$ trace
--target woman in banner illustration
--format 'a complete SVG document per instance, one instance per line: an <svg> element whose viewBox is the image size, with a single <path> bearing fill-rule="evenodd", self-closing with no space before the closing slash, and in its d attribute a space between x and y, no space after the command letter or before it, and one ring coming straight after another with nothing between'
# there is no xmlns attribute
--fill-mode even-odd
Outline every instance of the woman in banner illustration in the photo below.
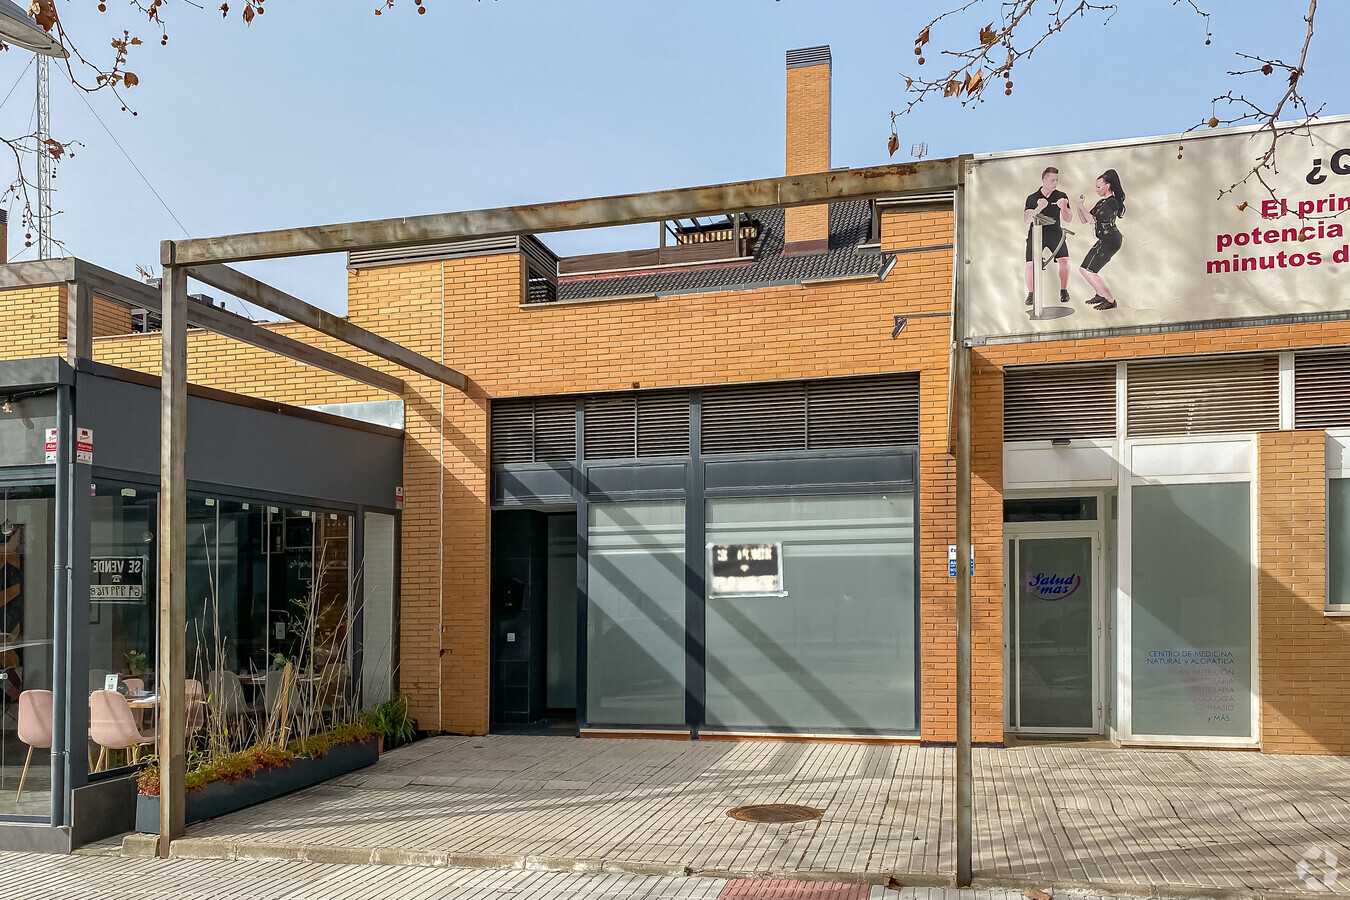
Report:
<svg viewBox="0 0 1350 900"><path fill-rule="evenodd" d="M1081 263L1080 272L1097 293L1087 302L1100 310L1114 309L1119 305L1099 272L1107 264L1121 247L1123 238L1117 226L1117 219L1125 215L1125 195L1117 170L1109 169L1096 179L1095 187L1100 199L1089 212L1083 205L1084 195L1080 195L1076 204L1080 220L1084 224L1090 223L1094 225L1096 241Z"/></svg>

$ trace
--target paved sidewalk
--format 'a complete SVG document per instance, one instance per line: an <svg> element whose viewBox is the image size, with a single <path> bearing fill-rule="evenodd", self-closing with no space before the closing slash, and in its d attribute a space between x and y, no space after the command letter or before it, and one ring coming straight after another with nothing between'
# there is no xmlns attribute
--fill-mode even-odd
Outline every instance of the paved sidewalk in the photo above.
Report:
<svg viewBox="0 0 1350 900"><path fill-rule="evenodd" d="M410 868L279 861L150 860L104 857L0 853L0 876L7 900L167 900L178 898L197 900L354 900L393 897L403 900L478 900L482 898L528 898L532 900L816 900L1025 900L1017 891L963 891L921 888L887 890L880 886L810 883L752 882L702 878L494 870ZM1057 900L1100 900L1091 895Z"/></svg>
<svg viewBox="0 0 1350 900"><path fill-rule="evenodd" d="M649 875L780 876L878 884L894 874L906 885L945 885L953 868L951 749L839 743L610 740L551 737L438 737L386 754L378 765L327 784L193 828L173 851L182 856L262 856L323 861L625 872ZM1329 875L1327 851L1350 864L1350 758L1269 756L1238 752L1116 750L1058 746L976 751L976 874L997 884L1085 885L1120 893L1189 890L1312 893L1295 869L1308 852L1308 878ZM733 806L786 802L824 809L820 821L779 825L747 824L725 815ZM1349 876L1324 886L1339 894L1350 893Z"/></svg>

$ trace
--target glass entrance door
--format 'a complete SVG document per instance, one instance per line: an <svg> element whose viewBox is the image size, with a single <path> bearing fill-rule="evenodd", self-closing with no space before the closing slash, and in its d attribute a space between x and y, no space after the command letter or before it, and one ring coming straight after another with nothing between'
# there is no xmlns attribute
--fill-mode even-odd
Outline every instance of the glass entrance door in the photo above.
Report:
<svg viewBox="0 0 1350 900"><path fill-rule="evenodd" d="M1098 628L1096 563L1098 542L1095 534L1012 535L1008 542L1010 568L1009 591L1009 723L1012 731L1039 733L1100 733L1100 716L1097 671Z"/></svg>

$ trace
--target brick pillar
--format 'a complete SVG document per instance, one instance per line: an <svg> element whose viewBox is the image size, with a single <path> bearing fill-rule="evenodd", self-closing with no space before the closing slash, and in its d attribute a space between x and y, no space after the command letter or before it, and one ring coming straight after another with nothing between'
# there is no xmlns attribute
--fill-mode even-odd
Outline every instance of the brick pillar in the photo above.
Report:
<svg viewBox="0 0 1350 900"><path fill-rule="evenodd" d="M1350 754L1350 619L1325 616L1326 580L1326 439L1323 431L1268 432L1258 436L1257 530L1259 671L1260 675L1261 746L1264 752Z"/></svg>
<svg viewBox="0 0 1350 900"><path fill-rule="evenodd" d="M1002 370L975 354L972 359L972 545L976 564L972 587L972 740L977 743L1000 743L1003 739L1003 684L1002 429ZM944 426L921 435L921 495L924 499L921 515L921 643L922 665L921 702L921 735L924 740L947 742L955 741L955 646L956 642L955 579L947 574L947 547L956 542L954 457L949 454L945 420L949 386L944 372L941 377L925 377L922 382L921 409L940 411Z"/></svg>
<svg viewBox="0 0 1350 900"><path fill-rule="evenodd" d="M828 171L830 167L831 56L828 45L787 51L786 106L786 174L790 176ZM824 252L828 242L828 205L787 209L785 213L785 240L788 252Z"/></svg>

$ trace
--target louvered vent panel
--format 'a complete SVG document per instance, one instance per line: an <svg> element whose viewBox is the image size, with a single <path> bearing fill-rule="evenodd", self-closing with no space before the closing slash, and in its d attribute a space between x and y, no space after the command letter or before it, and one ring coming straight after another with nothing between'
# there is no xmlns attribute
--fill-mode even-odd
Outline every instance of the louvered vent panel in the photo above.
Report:
<svg viewBox="0 0 1350 900"><path fill-rule="evenodd" d="M918 379L915 375L807 383L807 449L822 449L911 444L918 443Z"/></svg>
<svg viewBox="0 0 1350 900"><path fill-rule="evenodd" d="M1295 389L1294 408L1296 429L1350 427L1350 349L1335 352L1299 354L1295 358Z"/></svg>
<svg viewBox="0 0 1350 900"><path fill-rule="evenodd" d="M1057 438L1082 439L1111 438L1116 435L1116 366L1064 366L1008 369L1004 378L1004 441L1053 440Z"/></svg>
<svg viewBox="0 0 1350 900"><path fill-rule="evenodd" d="M804 383L787 383L707 390L704 394L701 413L701 452L707 454L765 451L806 450L805 389Z"/></svg>
<svg viewBox="0 0 1350 900"><path fill-rule="evenodd" d="M533 400L508 400L493 403L491 407L491 462L495 465L518 463L528 463L533 461Z"/></svg>
<svg viewBox="0 0 1350 900"><path fill-rule="evenodd" d="M586 398L584 412L584 455L585 459L630 458L636 456L636 407L634 395L623 395L591 397Z"/></svg>
<svg viewBox="0 0 1350 900"><path fill-rule="evenodd" d="M681 456L689 454L689 394L681 392L674 393L642 394L637 395L637 455L641 457L662 456Z"/></svg>
<svg viewBox="0 0 1350 900"><path fill-rule="evenodd" d="M1271 356L1183 362L1151 362L1130 364L1128 372L1128 434L1132 437L1274 430L1279 427L1279 388L1278 357Z"/></svg>
<svg viewBox="0 0 1350 900"><path fill-rule="evenodd" d="M570 461L576 458L576 401L571 398L552 398L535 400L534 462Z"/></svg>

